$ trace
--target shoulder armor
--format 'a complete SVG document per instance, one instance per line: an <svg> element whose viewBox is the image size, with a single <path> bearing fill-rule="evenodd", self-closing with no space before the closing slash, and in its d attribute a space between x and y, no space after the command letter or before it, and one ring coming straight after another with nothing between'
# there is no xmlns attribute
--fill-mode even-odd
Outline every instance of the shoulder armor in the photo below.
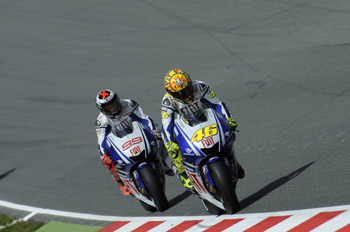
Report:
<svg viewBox="0 0 350 232"><path fill-rule="evenodd" d="M200 91L202 92L206 91L206 90L208 87L209 86L203 83L200 83L199 86Z"/></svg>
<svg viewBox="0 0 350 232"><path fill-rule="evenodd" d="M169 99L168 98L164 98L163 102L162 100L162 105L169 106L171 105L171 103Z"/></svg>
<svg viewBox="0 0 350 232"><path fill-rule="evenodd" d="M106 116L102 113L100 113L97 118L95 122L95 126L98 127L102 127L100 126L104 127L108 125L108 120Z"/></svg>
<svg viewBox="0 0 350 232"><path fill-rule="evenodd" d="M131 106L134 107L138 104L136 101L132 100L131 101Z"/></svg>
<svg viewBox="0 0 350 232"><path fill-rule="evenodd" d="M100 127L101 126L101 122L97 119L95 122L95 126Z"/></svg>
<svg viewBox="0 0 350 232"><path fill-rule="evenodd" d="M195 80L193 84L197 86L199 92L205 92L209 87L205 82L201 81Z"/></svg>

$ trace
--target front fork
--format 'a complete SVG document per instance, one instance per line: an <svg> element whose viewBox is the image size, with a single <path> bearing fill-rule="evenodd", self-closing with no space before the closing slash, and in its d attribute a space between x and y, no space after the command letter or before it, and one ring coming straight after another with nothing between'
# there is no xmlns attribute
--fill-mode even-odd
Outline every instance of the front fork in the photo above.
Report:
<svg viewBox="0 0 350 232"><path fill-rule="evenodd" d="M216 193L217 195L217 190L215 186L215 184L210 174L209 168L209 164L212 163L213 163L220 159L219 157L212 157L214 158L210 158L206 164L202 166L202 169L203 181L208 191L215 195ZM224 157L223 160L227 169L227 170L229 173L230 179L232 180L232 184L234 185L235 188L238 179L237 176L237 162L233 159L228 158Z"/></svg>
<svg viewBox="0 0 350 232"><path fill-rule="evenodd" d="M154 162L148 163L144 162L138 165L136 169L133 171L133 175L135 182L135 184L139 190L143 195L148 196L148 192L146 187L139 173L139 170L147 165L151 165L152 169L158 171L155 171L155 174L160 182L163 191L165 191L165 177L164 173L163 168L158 158L153 161Z"/></svg>

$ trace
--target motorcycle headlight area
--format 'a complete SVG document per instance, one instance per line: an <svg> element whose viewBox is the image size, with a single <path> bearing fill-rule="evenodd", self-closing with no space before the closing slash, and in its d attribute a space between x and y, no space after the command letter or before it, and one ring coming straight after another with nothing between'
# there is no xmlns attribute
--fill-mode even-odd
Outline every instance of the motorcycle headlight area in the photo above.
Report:
<svg viewBox="0 0 350 232"><path fill-rule="evenodd" d="M152 161L158 156L156 156L157 152L157 147L154 143L152 146L151 144L151 153L149 153L146 157L146 151L144 150L139 154L136 156L134 156L128 157L135 163L147 160Z"/></svg>
<svg viewBox="0 0 350 232"><path fill-rule="evenodd" d="M146 158L146 153L144 149L141 153L136 156L133 156L129 157L132 161L136 163L142 161L144 161Z"/></svg>

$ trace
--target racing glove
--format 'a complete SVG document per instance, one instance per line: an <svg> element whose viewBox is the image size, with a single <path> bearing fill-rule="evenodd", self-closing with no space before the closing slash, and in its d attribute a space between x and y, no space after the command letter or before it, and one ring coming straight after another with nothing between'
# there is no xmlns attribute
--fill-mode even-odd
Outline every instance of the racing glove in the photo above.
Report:
<svg viewBox="0 0 350 232"><path fill-rule="evenodd" d="M230 128L232 132L235 132L237 127L237 123L234 118L230 117L226 119L226 123Z"/></svg>
<svg viewBox="0 0 350 232"><path fill-rule="evenodd" d="M110 170L114 167L114 164L112 160L109 156L105 154L105 156L104 154L101 158L102 163L104 167Z"/></svg>
<svg viewBox="0 0 350 232"><path fill-rule="evenodd" d="M166 143L166 146L165 144L168 153L171 157L174 161L175 160L179 157L178 156L180 149L179 145L177 143L170 141Z"/></svg>

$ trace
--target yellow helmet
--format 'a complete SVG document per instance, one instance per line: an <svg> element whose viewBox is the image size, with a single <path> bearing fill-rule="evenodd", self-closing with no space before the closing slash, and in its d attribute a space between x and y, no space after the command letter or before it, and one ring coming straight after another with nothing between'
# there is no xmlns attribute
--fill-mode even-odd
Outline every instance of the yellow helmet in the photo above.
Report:
<svg viewBox="0 0 350 232"><path fill-rule="evenodd" d="M164 79L164 84L166 89L168 93L176 99L182 102L187 103L191 103L193 100L193 90L194 90L191 78L190 77L187 73L180 69L171 69L166 75Z"/></svg>

